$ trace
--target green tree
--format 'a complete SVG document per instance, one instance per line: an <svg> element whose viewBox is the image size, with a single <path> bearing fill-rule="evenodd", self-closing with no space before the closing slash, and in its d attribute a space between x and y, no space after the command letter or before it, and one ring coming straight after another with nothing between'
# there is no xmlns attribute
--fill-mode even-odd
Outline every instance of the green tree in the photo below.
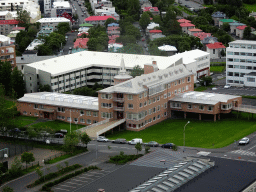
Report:
<svg viewBox="0 0 256 192"><path fill-rule="evenodd" d="M136 65L136 67L135 65L131 71L131 74L130 74L133 78L137 76L139 76L143 74L144 74L144 69L142 68L138 65Z"/></svg>
<svg viewBox="0 0 256 192"><path fill-rule="evenodd" d="M40 92L45 92L43 91L47 92L51 92L51 88L49 84L47 84L43 85L39 84L39 88Z"/></svg>
<svg viewBox="0 0 256 192"><path fill-rule="evenodd" d="M91 141L91 138L86 134L88 133L83 132L85 133L81 134L80 138L82 143L86 145L86 149L87 148L87 144Z"/></svg>
<svg viewBox="0 0 256 192"><path fill-rule="evenodd" d="M57 33L61 34L61 35L65 36L65 34L71 30L69 23L64 22L60 22L57 26L56 29L57 27Z"/></svg>
<svg viewBox="0 0 256 192"><path fill-rule="evenodd" d="M139 29L134 26L134 25L131 24L126 26L125 25L124 32L125 30L124 34L126 35L130 35L134 36L137 40L141 38L141 34Z"/></svg>
<svg viewBox="0 0 256 192"><path fill-rule="evenodd" d="M128 7L127 11L128 9L128 14L132 16L133 16L134 19L137 20L139 19L140 7L141 9L139 0L128 0L127 5L128 3Z"/></svg>
<svg viewBox="0 0 256 192"><path fill-rule="evenodd" d="M17 16L16 20L17 20L19 21L18 26L23 27L27 27L30 22L30 13L25 10L19 10L18 8L17 12Z"/></svg>
<svg viewBox="0 0 256 192"><path fill-rule="evenodd" d="M38 50L38 56L42 56L51 55L53 54L52 48L48 45L45 43L41 45L38 45L36 49Z"/></svg>
<svg viewBox="0 0 256 192"><path fill-rule="evenodd" d="M63 44L67 41L65 41L65 36L61 34L54 32L50 33L50 34L46 40L46 42L44 43L49 44L49 47L54 50L58 50L61 46Z"/></svg>
<svg viewBox="0 0 256 192"><path fill-rule="evenodd" d="M201 78L200 82L201 86L207 86L211 84L212 82L212 77L210 76L205 76Z"/></svg>
<svg viewBox="0 0 256 192"><path fill-rule="evenodd" d="M122 43L124 47L125 46L128 44L136 44L136 38L132 35L121 35L120 37L116 38L116 42L118 43Z"/></svg>
<svg viewBox="0 0 256 192"><path fill-rule="evenodd" d="M226 54L223 48L220 53L223 58Z"/></svg>
<svg viewBox="0 0 256 192"><path fill-rule="evenodd" d="M6 61L2 62L1 60L0 62L0 74L1 78L0 85L1 83L4 87L6 96L11 94L11 81L12 71L12 67L10 63L11 62Z"/></svg>
<svg viewBox="0 0 256 192"><path fill-rule="evenodd" d="M148 13L146 12L144 12L141 16L139 22L139 23L143 30L145 30L150 22L150 17Z"/></svg>
<svg viewBox="0 0 256 192"><path fill-rule="evenodd" d="M224 23L222 26L222 28L224 31L229 32L230 31L230 27L229 23Z"/></svg>
<svg viewBox="0 0 256 192"><path fill-rule="evenodd" d="M26 164L26 170L27 168L27 164L31 163L31 162L35 161L35 159L33 153L29 152L24 152L21 156L21 160L22 164L24 161Z"/></svg>
<svg viewBox="0 0 256 192"><path fill-rule="evenodd" d="M142 150L142 146L141 143L136 143L135 148L137 151L137 155L138 153L138 152Z"/></svg>
<svg viewBox="0 0 256 192"><path fill-rule="evenodd" d="M19 176L21 175L22 165L21 160L17 157L15 157L13 163L11 164L11 168L9 169L9 173L14 176Z"/></svg>
<svg viewBox="0 0 256 192"><path fill-rule="evenodd" d="M2 191L3 192L14 192L14 191L11 187L7 186L5 186Z"/></svg>
<svg viewBox="0 0 256 192"><path fill-rule="evenodd" d="M145 148L145 154L149 153L150 151L150 146L146 145Z"/></svg>
<svg viewBox="0 0 256 192"><path fill-rule="evenodd" d="M12 72L11 77L11 86L12 88L15 92L18 98L22 97L24 95L25 91L25 84L23 78L23 74L16 68L18 67L15 67Z"/></svg>
<svg viewBox="0 0 256 192"><path fill-rule="evenodd" d="M38 166L35 170L35 171L37 174L40 179L43 175L43 172Z"/></svg>
<svg viewBox="0 0 256 192"><path fill-rule="evenodd" d="M245 39L249 40L251 36L251 28L252 27L248 26L244 29L243 35L243 39Z"/></svg>
<svg viewBox="0 0 256 192"><path fill-rule="evenodd" d="M64 141L64 143L63 147L66 152L73 153L74 150L76 145L78 145L79 141L79 136L77 132L71 132L73 133L69 133L65 136Z"/></svg>
<svg viewBox="0 0 256 192"><path fill-rule="evenodd" d="M136 54L143 54L143 49L140 45L136 44L126 44L128 45L121 47L123 48L118 49L117 52L121 53Z"/></svg>
<svg viewBox="0 0 256 192"><path fill-rule="evenodd" d="M108 24L115 23L117 23L115 19L113 18L108 18L105 23L105 26L107 29L108 25Z"/></svg>

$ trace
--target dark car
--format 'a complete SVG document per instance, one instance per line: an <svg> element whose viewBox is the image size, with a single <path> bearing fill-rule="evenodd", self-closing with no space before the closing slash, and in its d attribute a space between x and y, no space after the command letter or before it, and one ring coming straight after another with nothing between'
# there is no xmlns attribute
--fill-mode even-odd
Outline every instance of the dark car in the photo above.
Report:
<svg viewBox="0 0 256 192"><path fill-rule="evenodd" d="M113 141L112 142L112 143L116 143L123 144L127 143L126 139L120 138L118 139L117 139Z"/></svg>
<svg viewBox="0 0 256 192"><path fill-rule="evenodd" d="M160 145L158 143L154 141L150 141L150 142L143 144L146 146L154 147L158 147Z"/></svg>
<svg viewBox="0 0 256 192"><path fill-rule="evenodd" d="M163 148L171 148L175 145L172 143L166 143L161 146Z"/></svg>
<svg viewBox="0 0 256 192"><path fill-rule="evenodd" d="M22 131L18 128L15 128L11 130L11 132L16 133L20 133Z"/></svg>
<svg viewBox="0 0 256 192"><path fill-rule="evenodd" d="M55 133L54 136L56 138L64 138L64 134L62 133Z"/></svg>

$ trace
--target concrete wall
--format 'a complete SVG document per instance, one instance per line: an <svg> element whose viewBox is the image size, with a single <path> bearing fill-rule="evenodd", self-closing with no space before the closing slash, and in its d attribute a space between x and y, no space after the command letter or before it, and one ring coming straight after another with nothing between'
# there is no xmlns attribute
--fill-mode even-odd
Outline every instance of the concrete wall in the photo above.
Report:
<svg viewBox="0 0 256 192"><path fill-rule="evenodd" d="M37 78L36 69L26 65L24 67L24 76L26 91L28 93L37 92L38 87L37 82Z"/></svg>

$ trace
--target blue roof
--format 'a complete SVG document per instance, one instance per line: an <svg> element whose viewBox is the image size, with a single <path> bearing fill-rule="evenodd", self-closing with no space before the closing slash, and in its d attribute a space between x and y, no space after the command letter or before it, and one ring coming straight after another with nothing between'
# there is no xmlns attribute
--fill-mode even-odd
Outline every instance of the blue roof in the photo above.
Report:
<svg viewBox="0 0 256 192"><path fill-rule="evenodd" d="M222 12L218 11L216 13L215 11L212 15L212 17L216 17L216 18L220 17L224 17L225 19L226 15L226 14Z"/></svg>
<svg viewBox="0 0 256 192"><path fill-rule="evenodd" d="M120 25L116 23L112 23L107 25L109 26L107 27L118 26Z"/></svg>
<svg viewBox="0 0 256 192"><path fill-rule="evenodd" d="M246 25L246 24L235 22L231 23L229 23L229 25L233 25L240 26Z"/></svg>

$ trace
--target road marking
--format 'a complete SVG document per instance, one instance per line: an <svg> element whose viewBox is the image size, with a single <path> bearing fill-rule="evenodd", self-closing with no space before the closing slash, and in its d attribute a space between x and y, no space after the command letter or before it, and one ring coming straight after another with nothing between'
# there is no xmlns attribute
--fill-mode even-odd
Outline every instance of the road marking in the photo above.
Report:
<svg viewBox="0 0 256 192"><path fill-rule="evenodd" d="M58 186L70 187L73 188L77 188L72 186L66 185L62 185L64 184Z"/></svg>
<svg viewBox="0 0 256 192"><path fill-rule="evenodd" d="M72 180L84 182L83 180L73 179Z"/></svg>
<svg viewBox="0 0 256 192"><path fill-rule="evenodd" d="M87 144L88 146L91 145L96 145L94 144Z"/></svg>
<svg viewBox="0 0 256 192"><path fill-rule="evenodd" d="M59 188L54 187L56 188L53 189L65 190L66 191L70 191L70 190Z"/></svg>
<svg viewBox="0 0 256 192"><path fill-rule="evenodd" d="M254 145L254 146L248 149L249 150L250 150L256 147L256 145Z"/></svg>
<svg viewBox="0 0 256 192"><path fill-rule="evenodd" d="M201 151L196 154L206 156L210 154L212 152L209 152Z"/></svg>
<svg viewBox="0 0 256 192"><path fill-rule="evenodd" d="M117 146L109 146L112 148L113 147L117 148Z"/></svg>
<svg viewBox="0 0 256 192"><path fill-rule="evenodd" d="M79 185L83 185L82 184L71 182L65 182L67 183Z"/></svg>
<svg viewBox="0 0 256 192"><path fill-rule="evenodd" d="M119 147L122 148L129 149L131 148L125 147Z"/></svg>
<svg viewBox="0 0 256 192"><path fill-rule="evenodd" d="M97 145L100 146L107 146L105 145Z"/></svg>

